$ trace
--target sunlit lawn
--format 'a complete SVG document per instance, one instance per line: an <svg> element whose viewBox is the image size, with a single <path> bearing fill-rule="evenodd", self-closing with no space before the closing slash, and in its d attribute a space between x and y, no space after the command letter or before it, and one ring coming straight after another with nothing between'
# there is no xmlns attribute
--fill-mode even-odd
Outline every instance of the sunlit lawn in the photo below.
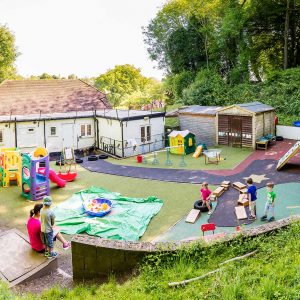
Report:
<svg viewBox="0 0 300 300"><path fill-rule="evenodd" d="M130 197L146 197L152 195L156 196L164 201L164 205L158 215L154 217L150 223L148 228L142 239L145 240L151 240L166 230L185 215L192 208L194 201L198 198L199 186L191 184L184 184L165 182L154 181L107 175L88 171L78 165L78 176L76 181L67 184L66 188L58 188L51 182L51 196L54 198L54 206L67 199L74 193L82 189L88 188L92 185L105 188L111 191L118 192ZM7 188L0 188L0 226L6 226L12 228L17 228L26 233L25 225L29 214L30 209L34 206L34 202L30 202L21 196L21 188L15 186ZM58 168L52 164L52 168Z"/></svg>
<svg viewBox="0 0 300 300"><path fill-rule="evenodd" d="M193 154L186 155L183 160L186 164L185 168L180 166L182 159L182 155L170 154L171 166L166 166L167 155L166 151L161 150L157 152L157 157L159 164L156 165L152 164L154 156L153 153L146 154L147 160L147 164L137 163L137 159L136 156L120 160L112 158L108 159L111 163L129 166L144 167L149 167L177 169L204 170L233 169L250 155L254 150L247 148L236 148L223 146L221 147L212 147L215 148L221 149L221 160L219 164L205 164L205 160L203 154L198 158L193 158Z"/></svg>

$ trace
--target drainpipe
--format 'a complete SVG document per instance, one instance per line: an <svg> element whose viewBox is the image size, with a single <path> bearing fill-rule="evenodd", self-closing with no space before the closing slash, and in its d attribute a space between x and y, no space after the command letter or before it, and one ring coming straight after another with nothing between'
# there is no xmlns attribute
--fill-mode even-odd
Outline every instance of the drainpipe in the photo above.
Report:
<svg viewBox="0 0 300 300"><path fill-rule="evenodd" d="M18 146L17 137L17 121L15 117L15 123L14 121L15 125L15 148L19 147Z"/></svg>
<svg viewBox="0 0 300 300"><path fill-rule="evenodd" d="M47 147L46 136L46 122L44 118L44 147L46 148Z"/></svg>
<svg viewBox="0 0 300 300"><path fill-rule="evenodd" d="M122 158L124 158L124 140L123 142L124 137L123 126L123 122L122 120L120 124L121 126L121 133L122 147Z"/></svg>

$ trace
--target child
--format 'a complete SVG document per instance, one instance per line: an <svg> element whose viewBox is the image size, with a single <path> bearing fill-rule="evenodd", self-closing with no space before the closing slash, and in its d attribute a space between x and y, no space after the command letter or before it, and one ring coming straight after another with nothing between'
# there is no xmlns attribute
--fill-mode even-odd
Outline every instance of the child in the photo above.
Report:
<svg viewBox="0 0 300 300"><path fill-rule="evenodd" d="M270 222L275 220L275 205L276 195L274 191L273 192L274 184L275 183L269 182L266 186L268 192L267 195L267 202L266 202L264 214L261 219L262 221L267 219L267 215L268 211L270 211L272 215L268 221Z"/></svg>
<svg viewBox="0 0 300 300"><path fill-rule="evenodd" d="M53 228L55 221L55 215L51 209L52 202L52 198L49 196L47 196L43 198L43 205L44 205L40 212L41 220L41 234L43 243L46 247L45 257L52 258L57 257L57 253L53 251L53 241L54 235Z"/></svg>
<svg viewBox="0 0 300 300"><path fill-rule="evenodd" d="M211 191L208 187L208 183L207 182L203 182L202 187L200 191L202 196L203 206L206 205L209 211L208 210L208 214L209 216L212 212L212 209L210 203L210 196L212 192Z"/></svg>
<svg viewBox="0 0 300 300"><path fill-rule="evenodd" d="M253 181L252 178L248 178L247 181L248 188L247 191L249 203L250 214L249 219L256 219L256 207L257 193L257 189L255 185L253 185Z"/></svg>

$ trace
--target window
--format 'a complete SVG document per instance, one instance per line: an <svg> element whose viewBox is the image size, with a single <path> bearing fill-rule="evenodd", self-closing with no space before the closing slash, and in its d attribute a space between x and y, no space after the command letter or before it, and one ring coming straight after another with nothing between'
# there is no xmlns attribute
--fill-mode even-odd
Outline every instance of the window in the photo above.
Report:
<svg viewBox="0 0 300 300"><path fill-rule="evenodd" d="M193 140L194 139L190 138L188 140L188 145L189 147L193 146Z"/></svg>
<svg viewBox="0 0 300 300"><path fill-rule="evenodd" d="M141 126L141 142L143 143L152 141L151 140L151 126L149 125L145 125L147 126Z"/></svg>
<svg viewBox="0 0 300 300"><path fill-rule="evenodd" d="M3 130L0 130L0 143L3 143Z"/></svg>
<svg viewBox="0 0 300 300"><path fill-rule="evenodd" d="M56 135L56 127L50 127L50 133L52 136Z"/></svg>
<svg viewBox="0 0 300 300"><path fill-rule="evenodd" d="M91 124L88 124L86 129L87 135L87 136L91 136L92 134L92 129Z"/></svg>
<svg viewBox="0 0 300 300"><path fill-rule="evenodd" d="M92 125L90 124L82 124L80 128L81 133L81 137L88 137L92 135Z"/></svg>
<svg viewBox="0 0 300 300"><path fill-rule="evenodd" d="M85 132L85 125L81 125L81 137L84 137L86 135Z"/></svg>

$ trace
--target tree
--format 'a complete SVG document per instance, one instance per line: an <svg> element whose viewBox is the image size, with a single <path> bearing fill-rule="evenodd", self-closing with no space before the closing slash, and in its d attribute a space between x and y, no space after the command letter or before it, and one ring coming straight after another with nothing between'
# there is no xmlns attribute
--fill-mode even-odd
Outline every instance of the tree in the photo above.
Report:
<svg viewBox="0 0 300 300"><path fill-rule="evenodd" d="M146 86L149 82L149 79L145 77L141 74L141 70L134 67L133 65L126 64L124 65L118 65L113 69L109 70L104 74L97 77L94 82L95 87L104 92L108 94L108 97L113 106L118 106L121 102L125 95L129 95L134 92L139 91L143 92Z"/></svg>
<svg viewBox="0 0 300 300"><path fill-rule="evenodd" d="M18 55L15 45L15 38L14 36L6 26L0 26L0 84L3 80L8 79L14 79L16 75L16 70L14 64L16 59Z"/></svg>

